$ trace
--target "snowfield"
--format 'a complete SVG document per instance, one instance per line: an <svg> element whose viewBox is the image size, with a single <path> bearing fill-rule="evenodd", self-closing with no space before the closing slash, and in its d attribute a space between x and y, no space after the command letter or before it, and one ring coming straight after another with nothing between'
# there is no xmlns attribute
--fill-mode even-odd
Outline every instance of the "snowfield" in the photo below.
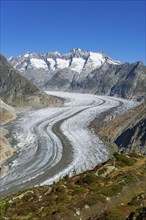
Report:
<svg viewBox="0 0 146 220"><path fill-rule="evenodd" d="M48 91L48 94L64 98L66 100L63 107L49 108L31 111L26 111L20 114L16 119L5 127L11 131L10 141L16 149L18 149L16 153L10 161L10 168L0 180L0 195L4 196L12 194L20 190L39 185L51 184L67 174L71 176L93 168L98 164L107 160L109 155L108 149L96 135L88 129L88 126L94 118L100 116L101 113L111 108L116 107L115 111L104 120L110 120L110 118L122 113L128 109L138 104L134 102L122 99L103 96L99 96L88 94L83 94Z"/></svg>

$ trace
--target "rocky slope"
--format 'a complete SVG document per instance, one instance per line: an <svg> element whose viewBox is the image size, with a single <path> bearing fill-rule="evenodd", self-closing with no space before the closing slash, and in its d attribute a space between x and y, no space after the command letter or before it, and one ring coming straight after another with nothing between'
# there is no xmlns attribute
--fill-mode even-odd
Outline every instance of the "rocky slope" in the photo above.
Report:
<svg viewBox="0 0 146 220"><path fill-rule="evenodd" d="M5 172L8 167L3 165L3 161L9 158L13 155L13 151L14 151L11 145L7 139L5 137L6 133L7 135L7 130L1 127L0 128L0 176ZM5 103L0 99L0 125L3 125L14 119L16 117L16 113L15 109Z"/></svg>
<svg viewBox="0 0 146 220"><path fill-rule="evenodd" d="M0 125L6 124L8 122L12 120L16 117L16 112L13 107L12 107L8 105L0 99Z"/></svg>
<svg viewBox="0 0 146 220"><path fill-rule="evenodd" d="M139 219L145 220L146 214L144 211L146 207L145 183L146 179L145 173L146 157L138 154L121 155L116 153L110 160L91 171L88 171L71 178L66 177L58 182L50 186L36 187L29 189L6 198L0 199L0 219L17 220L56 220L64 219L63 220L104 220L129 220L128 215L131 216L130 220ZM142 214L143 218L136 218L136 216L141 216Z"/></svg>
<svg viewBox="0 0 146 220"><path fill-rule="evenodd" d="M125 98L132 99L141 100L146 98L146 68L142 62L130 63L122 63L114 60L102 52L94 52L78 49L72 49L69 53L65 54L61 54L57 52L50 52L45 54L39 53L29 53L29 52L17 57L12 57L9 59L9 63L35 84L44 90L53 90L70 91L91 93L105 95L117 96Z"/></svg>
<svg viewBox="0 0 146 220"><path fill-rule="evenodd" d="M57 98L49 96L43 92L41 91L35 86L31 83L25 78L19 74L19 72L12 67L2 55L0 55L0 98L5 102L10 105L15 106L23 106L28 107L26 106L37 107L42 107L54 105L61 105L62 101Z"/></svg>
<svg viewBox="0 0 146 220"><path fill-rule="evenodd" d="M99 123L99 119L95 119L92 123L92 126L94 130L97 134L106 144L111 146L112 145L118 146L121 152L133 152L131 151L139 152L145 154L146 154L146 103L144 102L138 106L132 109L118 117L115 118L101 126L100 128L98 127Z"/></svg>

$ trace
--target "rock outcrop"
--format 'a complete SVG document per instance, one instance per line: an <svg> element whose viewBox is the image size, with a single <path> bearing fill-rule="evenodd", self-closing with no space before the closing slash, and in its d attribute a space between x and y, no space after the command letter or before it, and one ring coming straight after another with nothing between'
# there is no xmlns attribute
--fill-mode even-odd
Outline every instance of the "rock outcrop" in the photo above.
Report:
<svg viewBox="0 0 146 220"><path fill-rule="evenodd" d="M3 101L12 106L18 107L22 106L27 107L27 106L32 107L40 107L53 106L57 105L58 106L62 104L61 100L55 97L48 96L47 94L42 91L41 91L35 86L27 79L19 74L19 72L12 67L2 55L0 55L0 97Z"/></svg>
<svg viewBox="0 0 146 220"><path fill-rule="evenodd" d="M110 121L99 130L98 133L99 137L108 145L112 144L110 143L115 143L116 146L118 146L121 152L133 152L131 151L139 152L145 154L146 154L146 103L144 102L138 106L132 109L118 117Z"/></svg>

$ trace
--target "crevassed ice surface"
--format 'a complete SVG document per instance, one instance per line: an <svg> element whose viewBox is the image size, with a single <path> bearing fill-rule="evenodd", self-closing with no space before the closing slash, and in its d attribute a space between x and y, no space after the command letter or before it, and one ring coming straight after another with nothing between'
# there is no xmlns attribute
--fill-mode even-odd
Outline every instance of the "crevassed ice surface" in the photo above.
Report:
<svg viewBox="0 0 146 220"><path fill-rule="evenodd" d="M12 162L9 170L0 180L1 181L0 188L1 186L0 195L9 195L22 189L38 185L50 184L67 174L72 175L75 173L79 173L93 168L98 164L107 160L109 155L108 149L97 136L88 129L88 125L96 116L100 116L101 113L113 107L116 107L116 111L112 112L112 117L117 115L130 108L138 104L135 102L117 98L87 94L68 93L49 91L48 94L64 98L66 100L63 107L48 108L32 111L26 111L20 114L17 119L10 123L5 127L11 130L10 142L16 146L19 151L12 159ZM108 117L104 120L110 120L111 115Z"/></svg>

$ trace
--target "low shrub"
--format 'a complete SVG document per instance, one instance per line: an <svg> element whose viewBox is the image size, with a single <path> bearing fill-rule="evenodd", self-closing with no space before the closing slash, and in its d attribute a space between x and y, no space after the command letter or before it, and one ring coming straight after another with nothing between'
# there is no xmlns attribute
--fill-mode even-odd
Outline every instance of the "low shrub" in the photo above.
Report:
<svg viewBox="0 0 146 220"><path fill-rule="evenodd" d="M98 175L100 175L104 174L107 170L107 169L108 168L104 167L98 171Z"/></svg>
<svg viewBox="0 0 146 220"><path fill-rule="evenodd" d="M83 184L90 184L96 181L97 180L97 176L93 173L92 173L85 175L82 180L83 182Z"/></svg>
<svg viewBox="0 0 146 220"><path fill-rule="evenodd" d="M96 181L97 180L97 176L93 173L89 173L84 176L79 178L76 182L76 184L82 185L86 184L90 184Z"/></svg>
<svg viewBox="0 0 146 220"><path fill-rule="evenodd" d="M129 153L129 156L132 157L139 159L139 158L143 158L143 155L141 155L135 152L133 152Z"/></svg>
<svg viewBox="0 0 146 220"><path fill-rule="evenodd" d="M136 160L132 158L128 158L126 155L120 154L116 152L115 154L114 152L114 157L116 158L118 165L122 167L127 166L131 166L135 164Z"/></svg>
<svg viewBox="0 0 146 220"><path fill-rule="evenodd" d="M144 193L142 193L138 195L132 198L132 200L127 204L130 205L141 205L142 202L145 197Z"/></svg>
<svg viewBox="0 0 146 220"><path fill-rule="evenodd" d="M65 192L66 190L64 186L62 185L58 185L55 187L55 191L58 192Z"/></svg>
<svg viewBox="0 0 146 220"><path fill-rule="evenodd" d="M61 213L66 211L66 207L62 206L59 206L58 208L58 212Z"/></svg>
<svg viewBox="0 0 146 220"><path fill-rule="evenodd" d="M119 183L119 184L111 186L110 188L104 188L101 192L102 194L108 197L110 197L116 195L121 192L124 186L124 184L123 183Z"/></svg>
<svg viewBox="0 0 146 220"><path fill-rule="evenodd" d="M109 212L107 216L106 215L106 220L123 220L123 218L119 211L115 210L110 212Z"/></svg>
<svg viewBox="0 0 146 220"><path fill-rule="evenodd" d="M0 200L0 218L1 216L1 215L5 213L5 212L9 206L9 205L6 201Z"/></svg>
<svg viewBox="0 0 146 220"><path fill-rule="evenodd" d="M134 182L135 182L136 179L134 175L130 173L128 174L125 176L124 176L123 180L124 180L126 184L130 184Z"/></svg>
<svg viewBox="0 0 146 220"><path fill-rule="evenodd" d="M94 205L95 204L99 201L101 200L101 196L99 195L94 195L89 197L88 196L85 200L85 203L90 206Z"/></svg>
<svg viewBox="0 0 146 220"><path fill-rule="evenodd" d="M59 202L66 201L68 200L68 196L64 193L60 192L61 193L58 193L57 201Z"/></svg>
<svg viewBox="0 0 146 220"><path fill-rule="evenodd" d="M74 192L76 194L84 194L86 191L86 189L82 187L79 187L75 189Z"/></svg>

